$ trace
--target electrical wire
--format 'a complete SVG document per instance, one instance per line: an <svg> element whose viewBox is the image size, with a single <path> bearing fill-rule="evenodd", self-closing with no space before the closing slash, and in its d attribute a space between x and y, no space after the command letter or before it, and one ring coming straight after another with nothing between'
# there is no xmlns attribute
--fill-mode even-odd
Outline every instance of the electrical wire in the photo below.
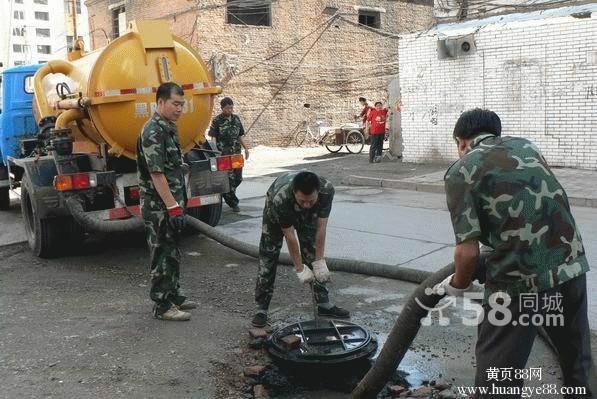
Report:
<svg viewBox="0 0 597 399"><path fill-rule="evenodd" d="M293 70L291 72L286 78L271 98L265 105L246 131L247 133L251 131L252 128L282 90L290 79L294 73L300 66L315 45L320 39L325 32L329 29L333 22L337 18L330 18L330 19L325 29L320 33L300 59Z"/></svg>

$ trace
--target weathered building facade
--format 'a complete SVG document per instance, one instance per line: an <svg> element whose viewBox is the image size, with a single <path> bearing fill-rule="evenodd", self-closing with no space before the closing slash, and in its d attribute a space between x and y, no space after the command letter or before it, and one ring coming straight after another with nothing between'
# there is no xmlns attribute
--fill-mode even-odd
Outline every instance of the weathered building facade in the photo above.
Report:
<svg viewBox="0 0 597 399"><path fill-rule="evenodd" d="M218 80L223 80L224 95L234 98L246 128L250 129L248 137L253 144L287 146L293 134L305 121L323 120L328 125L351 122L359 108L357 100L360 95L372 100L387 100L387 84L398 74L398 34L428 29L433 23L432 2L425 0L406 1L390 0L206 0L200 1L176 0L166 1L152 0L144 1L86 0L90 18L90 28L93 33L92 43L95 48L105 45L108 37L122 33L124 21L161 18L170 20L173 32L191 43L212 66Z"/></svg>
<svg viewBox="0 0 597 399"><path fill-rule="evenodd" d="M424 33L408 35L400 40L400 92L402 103L401 123L403 143L403 160L412 162L451 161L458 157L452 135L454 125L462 111L476 107L488 108L498 113L502 120L503 135L522 136L535 141L551 165L597 170L597 48L597 5L593 4L524 14L515 14L451 24L439 25Z"/></svg>

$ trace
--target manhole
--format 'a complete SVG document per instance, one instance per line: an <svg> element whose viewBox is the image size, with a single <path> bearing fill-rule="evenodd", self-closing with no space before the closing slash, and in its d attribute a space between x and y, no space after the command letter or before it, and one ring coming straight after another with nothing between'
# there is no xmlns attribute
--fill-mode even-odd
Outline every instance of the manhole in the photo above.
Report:
<svg viewBox="0 0 597 399"><path fill-rule="evenodd" d="M377 340L364 328L356 324L346 321L327 319L320 319L291 324L274 332L268 340L268 351L274 358L296 364L340 364L369 358L377 351ZM289 345L292 340L296 342Z"/></svg>

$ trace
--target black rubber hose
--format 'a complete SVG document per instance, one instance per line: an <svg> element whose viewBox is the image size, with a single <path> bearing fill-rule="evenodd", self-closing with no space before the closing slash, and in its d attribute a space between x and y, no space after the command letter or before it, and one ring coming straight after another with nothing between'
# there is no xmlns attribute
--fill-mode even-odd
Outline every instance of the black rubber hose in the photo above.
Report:
<svg viewBox="0 0 597 399"><path fill-rule="evenodd" d="M352 273L370 275L395 279L416 283L420 283L430 276L430 272L408 268L389 265L348 259L334 258L326 258L326 262L330 270ZM201 233L225 246L241 253L255 258L259 258L259 250L257 246L243 242L223 233L217 229L197 219L186 215L186 223ZM280 254L279 263L289 265L294 265L288 254Z"/></svg>
<svg viewBox="0 0 597 399"><path fill-rule="evenodd" d="M399 365L417 334L421 325L421 319L428 315L428 309L433 309L444 296L429 294L425 291L441 282L455 271L455 267L452 263L426 278L410 296L393 327L377 359L372 367L353 391L352 399L375 399Z"/></svg>
<svg viewBox="0 0 597 399"><path fill-rule="evenodd" d="M420 327L420 320L428 315L428 309L433 309L443 296L426 294L425 290L439 283L454 272L454 263L449 265L434 273L398 266L346 259L336 258L326 258L328 266L332 270L395 279L420 284L411 295L399 317L392 329L375 363L353 392L353 399L375 398L389 379L400 363L418 332ZM143 229L143 222L141 218L135 217L126 220L108 221L97 220L84 212L82 205L76 198L72 197L66 200L66 205L77 222L87 229L94 231L111 232L120 232ZM259 251L258 247L233 238L219 231L215 228L197 219L187 215L185 219L187 223L201 233L225 246L248 256L255 258L259 258ZM280 254L279 264L294 265L288 254ZM539 329L542 336L546 337L545 332Z"/></svg>
<svg viewBox="0 0 597 399"><path fill-rule="evenodd" d="M138 231L143 230L144 226L143 220L139 217L132 217L127 219L106 221L95 218L88 213L84 211L83 207L79 199L73 196L74 197L68 197L65 202L67 208L75 220L85 229L89 231L95 231L107 233L112 233Z"/></svg>
<svg viewBox="0 0 597 399"><path fill-rule="evenodd" d="M353 392L353 399L375 398L397 368L418 332L420 327L420 320L428 315L428 309L434 308L443 296L426 294L425 290L434 286L456 271L453 262L434 273L398 266L346 259L336 258L326 258L326 262L331 270L395 279L420 284L410 296L404 308L392 329L374 365ZM254 258L259 258L259 247L235 239L221 232L217 229L199 220L187 215L186 220L187 224L206 236L218 242L227 247ZM486 258L488 254L482 251L474 279L484 280ZM539 334L555 353L555 348L543 328L538 328ZM280 254L279 263L289 265L294 265L288 254Z"/></svg>

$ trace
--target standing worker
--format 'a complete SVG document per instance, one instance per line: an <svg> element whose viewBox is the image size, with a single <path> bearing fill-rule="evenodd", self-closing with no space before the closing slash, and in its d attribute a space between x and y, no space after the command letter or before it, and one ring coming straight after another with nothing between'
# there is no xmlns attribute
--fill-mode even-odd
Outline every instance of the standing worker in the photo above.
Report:
<svg viewBox="0 0 597 399"><path fill-rule="evenodd" d="M330 303L325 283L329 280L330 274L324 258L327 223L331 211L334 192L334 187L330 182L309 171L284 173L274 181L266 193L266 200L263 216L262 233L259 248L259 266L255 294L257 310L251 323L258 328L267 325L267 314L273 292L278 260L284 237L298 278L301 283L312 284L319 315L334 318L349 318L349 312Z"/></svg>
<svg viewBox="0 0 597 399"><path fill-rule="evenodd" d="M479 241L492 249L486 261L484 316L478 328L475 387L486 387L491 394L478 394L480 398L519 398L520 394L498 395L494 392L514 392L523 386L524 377L513 375L504 377L503 370L524 370L538 329L543 327L556 347L563 375L563 385L572 389L585 388L585 394L563 395L567 398L590 398L591 364L590 333L587 314L586 274L589 268L580 234L571 213L567 195L535 145L526 139L514 137L501 137L501 121L495 113L487 110L473 109L462 114L455 125L454 134L460 159L449 168L445 177L445 191L456 239L454 259L456 272L434 288L436 292L460 297L469 290L480 254Z"/></svg>
<svg viewBox="0 0 597 399"><path fill-rule="evenodd" d="M373 109L368 103L366 98L362 97L359 97L359 102L362 107L363 107L358 117L356 118L360 118L362 121L363 126L365 127L367 123L367 118L369 113L371 109Z"/></svg>
<svg viewBox="0 0 597 399"><path fill-rule="evenodd" d="M385 134L387 129L386 124L388 109L382 107L382 103L378 101L375 103L375 107L369 111L367 118L369 130L370 131L371 143L369 153L369 163L377 163L381 162L381 157L383 149L383 145Z"/></svg>
<svg viewBox="0 0 597 399"><path fill-rule="evenodd" d="M145 224L147 240L150 250L150 261L151 279L150 298L155 302L153 310L154 317L162 320L185 321L190 319L190 313L182 311L195 308L196 304L189 301L185 302L186 297L181 294L179 288L179 271L181 255L178 245L178 235L184 227L184 208L186 201L186 192L183 168L183 160L175 122L179 119L185 102L183 89L178 85L170 82L159 86L156 95L157 109L145 125L137 142L137 160L139 184L141 195L141 213Z"/></svg>
<svg viewBox="0 0 597 399"><path fill-rule="evenodd" d="M218 150L224 155L241 154L241 145L245 152L245 158L249 160L249 150L247 145L243 139L245 133L244 128L240 119L237 115L233 114L234 108L234 104L231 98L225 97L220 102L222 111L212 122L209 132L209 136L215 140ZM229 171L230 192L223 195L225 202L231 207L233 212L240 212L239 201L236 195L236 190L242 181L242 168Z"/></svg>

